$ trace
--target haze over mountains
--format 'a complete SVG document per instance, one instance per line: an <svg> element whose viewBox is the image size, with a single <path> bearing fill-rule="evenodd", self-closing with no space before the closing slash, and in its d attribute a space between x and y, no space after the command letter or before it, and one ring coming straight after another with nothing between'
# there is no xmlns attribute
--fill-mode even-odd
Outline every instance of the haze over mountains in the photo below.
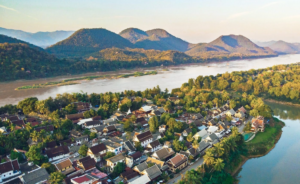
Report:
<svg viewBox="0 0 300 184"><path fill-rule="evenodd" d="M45 32L41 32L31 33L20 30L8 29L0 27L0 34L1 34L15 38L25 41L38 46L44 48L53 44L57 43L57 42L62 40L65 39L71 35L74 31L63 31Z"/></svg>
<svg viewBox="0 0 300 184"><path fill-rule="evenodd" d="M256 43L261 46L264 45L267 47L271 48L274 51L279 54L299 54L300 52L300 43L290 43L280 40L279 41L261 42Z"/></svg>

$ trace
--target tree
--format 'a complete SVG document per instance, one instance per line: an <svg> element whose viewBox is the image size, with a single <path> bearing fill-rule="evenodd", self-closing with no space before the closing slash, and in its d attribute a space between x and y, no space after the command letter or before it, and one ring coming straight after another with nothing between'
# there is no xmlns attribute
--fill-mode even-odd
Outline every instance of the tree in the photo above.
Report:
<svg viewBox="0 0 300 184"><path fill-rule="evenodd" d="M220 158L217 158L215 162L214 163L214 168L216 171L220 171L224 169L225 165L223 162L224 161Z"/></svg>
<svg viewBox="0 0 300 184"><path fill-rule="evenodd" d="M91 132L89 136L91 140L92 139L97 138L97 134L95 132Z"/></svg>
<svg viewBox="0 0 300 184"><path fill-rule="evenodd" d="M45 163L44 162L41 166L41 167L46 169L49 174L53 173L53 172L57 171L55 166L49 162Z"/></svg>
<svg viewBox="0 0 300 184"><path fill-rule="evenodd" d="M115 177L119 176L125 169L126 168L126 164L122 162L118 162L116 166L114 168L112 175Z"/></svg>
<svg viewBox="0 0 300 184"><path fill-rule="evenodd" d="M37 142L40 138L40 134L36 131L34 130L30 135L30 136L32 139L32 141Z"/></svg>
<svg viewBox="0 0 300 184"><path fill-rule="evenodd" d="M31 98L26 98L18 103L17 108L22 110L24 114L28 114L32 112L35 112L36 108L36 102L38 102L38 99L35 97L29 97Z"/></svg>
<svg viewBox="0 0 300 184"><path fill-rule="evenodd" d="M187 184L185 183L194 184L202 184L202 178L200 174L196 171L193 169L191 170L186 172L183 178L179 183L180 184Z"/></svg>
<svg viewBox="0 0 300 184"><path fill-rule="evenodd" d="M204 162L207 166L209 166L213 164L214 164L215 160L213 156L212 152L208 151L205 152L207 153L203 156Z"/></svg>
<svg viewBox="0 0 300 184"><path fill-rule="evenodd" d="M188 134L187 139L188 142L193 142L194 139L193 136L192 132Z"/></svg>
<svg viewBox="0 0 300 184"><path fill-rule="evenodd" d="M83 157L85 157L87 155L88 147L84 144L79 148L78 153Z"/></svg>
<svg viewBox="0 0 300 184"><path fill-rule="evenodd" d="M11 151L10 156L10 158L11 160L18 159L18 161L19 163L25 160L22 154L22 153L17 152L13 151Z"/></svg>
<svg viewBox="0 0 300 184"><path fill-rule="evenodd" d="M47 158L45 158L42 154L41 156L41 151L36 145L32 145L29 150L29 151L25 153L26 157L30 160L29 161L33 162L38 165L40 165L44 162L47 162Z"/></svg>
<svg viewBox="0 0 300 184"><path fill-rule="evenodd" d="M104 159L107 159L112 157L116 155L114 154L116 153L108 151L104 157Z"/></svg>
<svg viewBox="0 0 300 184"><path fill-rule="evenodd" d="M50 183L53 184L62 184L63 182L63 180L66 176L63 174L57 171L58 172L54 172L50 174Z"/></svg>
<svg viewBox="0 0 300 184"><path fill-rule="evenodd" d="M140 142L135 142L135 147L137 151L143 152L144 148L143 150L143 147L142 147Z"/></svg>
<svg viewBox="0 0 300 184"><path fill-rule="evenodd" d="M254 109L250 110L250 114L249 112L250 116L257 117L259 114L257 109Z"/></svg>
<svg viewBox="0 0 300 184"><path fill-rule="evenodd" d="M217 155L217 157L221 157L224 153L224 149L222 144L220 143L218 143L214 145L215 151Z"/></svg>
<svg viewBox="0 0 300 184"><path fill-rule="evenodd" d="M128 131L126 131L126 140L131 140L133 136L132 137L132 132Z"/></svg>
<svg viewBox="0 0 300 184"><path fill-rule="evenodd" d="M158 129L159 125L158 118L155 116L151 118L150 119L148 123L149 125L149 130L153 133L154 132Z"/></svg>
<svg viewBox="0 0 300 184"><path fill-rule="evenodd" d="M193 143L192 144L192 145L194 149L198 149L199 145L198 141L195 139Z"/></svg>

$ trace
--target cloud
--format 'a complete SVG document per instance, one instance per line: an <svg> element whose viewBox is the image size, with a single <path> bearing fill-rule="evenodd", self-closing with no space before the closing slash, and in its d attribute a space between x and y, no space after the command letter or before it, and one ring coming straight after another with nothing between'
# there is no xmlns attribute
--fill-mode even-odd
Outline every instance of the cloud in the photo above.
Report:
<svg viewBox="0 0 300 184"><path fill-rule="evenodd" d="M1 5L0 4L0 8L6 9L11 11L20 12L16 10L12 8L11 8Z"/></svg>

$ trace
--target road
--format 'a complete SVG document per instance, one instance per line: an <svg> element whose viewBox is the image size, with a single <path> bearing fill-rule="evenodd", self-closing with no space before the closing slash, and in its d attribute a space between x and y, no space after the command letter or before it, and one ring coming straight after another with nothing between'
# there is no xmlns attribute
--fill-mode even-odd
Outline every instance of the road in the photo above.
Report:
<svg viewBox="0 0 300 184"><path fill-rule="evenodd" d="M190 170L195 169L195 170L200 166L203 164L203 157L199 158L196 162L193 162L195 163L187 167L182 171L174 176L174 178L169 180L167 183L168 184L172 184L178 182L180 179L181 181L181 174L185 175L186 172Z"/></svg>

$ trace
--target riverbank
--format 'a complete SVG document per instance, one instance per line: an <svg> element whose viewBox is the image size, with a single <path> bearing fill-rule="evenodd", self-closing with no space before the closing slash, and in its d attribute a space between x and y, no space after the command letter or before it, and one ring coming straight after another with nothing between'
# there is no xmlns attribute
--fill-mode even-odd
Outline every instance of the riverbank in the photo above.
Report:
<svg viewBox="0 0 300 184"><path fill-rule="evenodd" d="M300 107L300 104L296 104L291 102L277 101L279 100L269 99L263 99L263 100L268 102L281 104L286 105L295 106Z"/></svg>
<svg viewBox="0 0 300 184"><path fill-rule="evenodd" d="M237 176L237 175L241 169L241 168L249 159L261 157L266 155L271 151L273 150L280 138L282 133L282 128L286 125L281 121L276 118L272 117L274 118L270 119L269 124L267 124L264 132L258 132L254 138L254 139L249 142L245 143L246 147L247 151L248 149L247 155L241 155L241 159L235 164L236 168L232 169L231 175L233 176Z"/></svg>
<svg viewBox="0 0 300 184"><path fill-rule="evenodd" d="M66 79L67 80L48 82L39 84L27 85L15 88L15 90L33 89L49 87L56 86L62 86L79 84L82 81L84 81L96 79L112 79L127 78L132 76L137 77L148 75L155 75L159 73L157 71L139 72L135 71L137 72L127 74L115 75L104 75L88 76L76 78Z"/></svg>

